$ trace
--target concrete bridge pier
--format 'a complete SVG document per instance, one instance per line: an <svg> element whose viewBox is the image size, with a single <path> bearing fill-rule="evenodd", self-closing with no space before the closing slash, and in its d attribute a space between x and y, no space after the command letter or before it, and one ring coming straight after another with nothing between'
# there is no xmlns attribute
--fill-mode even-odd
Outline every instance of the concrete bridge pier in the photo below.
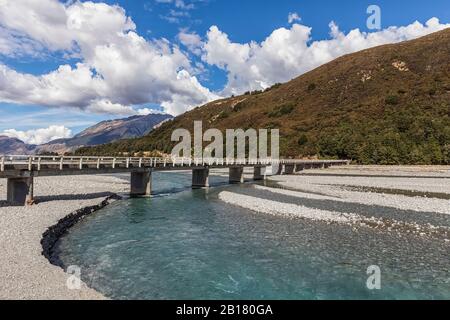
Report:
<svg viewBox="0 0 450 320"><path fill-rule="evenodd" d="M21 206L28 205L32 205L34 201L33 197L33 193L34 183L33 177L28 177L24 178L7 178L7 202L13 205Z"/></svg>
<svg viewBox="0 0 450 320"><path fill-rule="evenodd" d="M193 189L197 189L208 188L209 186L209 168L194 168L192 174L192 187Z"/></svg>
<svg viewBox="0 0 450 320"><path fill-rule="evenodd" d="M142 196L147 196L151 195L151 189L152 181L151 179L152 173L149 169L149 171L141 172L131 172L131 188L130 195L135 197Z"/></svg>
<svg viewBox="0 0 450 320"><path fill-rule="evenodd" d="M284 167L284 175L290 175L294 174L295 166L295 164L285 164Z"/></svg>
<svg viewBox="0 0 450 320"><path fill-rule="evenodd" d="M229 170L229 181L231 184L235 184L244 183L244 167L230 167Z"/></svg>
<svg viewBox="0 0 450 320"><path fill-rule="evenodd" d="M283 170L283 166L282 164L278 164L276 165L272 165L272 175L282 175ZM275 168L276 170L276 171L274 170Z"/></svg>
<svg viewBox="0 0 450 320"><path fill-rule="evenodd" d="M255 165L254 170L253 180L257 181L264 180L265 180L266 176L266 167L264 166L256 166Z"/></svg>

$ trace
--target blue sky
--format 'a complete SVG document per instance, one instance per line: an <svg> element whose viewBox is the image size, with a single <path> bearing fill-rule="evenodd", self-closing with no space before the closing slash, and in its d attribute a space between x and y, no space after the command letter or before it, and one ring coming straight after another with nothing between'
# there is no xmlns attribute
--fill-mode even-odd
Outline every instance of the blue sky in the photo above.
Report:
<svg viewBox="0 0 450 320"><path fill-rule="evenodd" d="M364 0L345 0L341 1L329 0L236 0L202 0L195 2L195 9L189 11L189 17L179 18L179 22L169 22L163 18L169 16L174 3L160 3L156 1L140 0L113 0L111 1L97 1L112 4L119 3L136 22L139 33L149 38L165 38L175 41L180 28L187 28L201 35L205 34L211 25L217 25L223 31L227 33L232 41L241 43L253 41L261 42L274 30L281 27L289 27L287 17L290 12L297 12L301 17L301 23L311 27L313 39L321 39L328 38L330 30L328 24L334 20L344 32L357 28L367 31L366 22L368 15L366 11L369 5L376 4L382 8L382 27L406 25L417 20L424 22L432 17L438 17L441 21L450 22L450 2L445 0L432 0L428 1L416 0L386 0L382 1ZM225 85L226 77L224 73L219 70L213 68L211 78L204 84L215 90L219 90Z"/></svg>
<svg viewBox="0 0 450 320"><path fill-rule="evenodd" d="M122 117L162 106L167 111L178 114L194 106L216 98L285 81L342 54L379 44L406 40L444 28L450 21L450 4L448 0L376 1L354 0L341 1L321 0L309 1L280 0L274 1L240 0L113 0L93 1L99 6L81 5L63 2L55 5L56 0L47 0L40 2L55 18L51 19L28 0L17 1L7 0L9 7L0 7L0 65L7 69L8 75L0 79L0 134L7 129L22 131L46 128L52 125L63 126L73 134L101 120ZM378 42L362 34L359 42L345 36L354 29L369 33L380 32L391 26L410 26L407 31L399 29L389 33L382 33L383 42ZM366 24L367 17L366 8L374 3L381 8L381 30L368 30ZM329 48L322 52L307 49L314 41L331 40L330 24L333 20L343 36L327 43ZM65 30L66 21L55 21L66 15L68 21L74 21L83 26L81 31ZM64 65L70 66L71 72L58 71L53 80L40 79ZM38 19L34 26L17 20L22 16L27 17L27 13ZM148 47L137 46L132 33L146 41ZM432 17L439 18L440 24L424 25ZM299 18L288 23L288 14L298 14ZM127 35L126 41L117 36L117 29ZM422 27L410 27L416 19L421 23ZM105 8L114 9L103 11L103 18L96 13ZM81 13L95 14L93 20ZM313 57L320 57L309 63L304 61ZM269 37L271 41L265 47L263 43ZM306 29L299 26L312 27L311 33ZM55 82L59 93L55 96ZM136 57L147 57L138 62ZM21 8L16 2L25 2Z"/></svg>

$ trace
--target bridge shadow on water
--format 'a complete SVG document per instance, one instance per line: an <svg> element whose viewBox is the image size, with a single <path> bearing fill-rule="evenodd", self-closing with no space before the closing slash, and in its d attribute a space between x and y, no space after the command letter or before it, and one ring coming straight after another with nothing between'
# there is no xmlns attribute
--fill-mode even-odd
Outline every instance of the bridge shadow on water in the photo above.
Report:
<svg viewBox="0 0 450 320"><path fill-rule="evenodd" d="M114 195L114 193L110 192L97 192L99 193L79 194L65 194L61 195L43 196L39 196L35 197L35 201L37 204L42 203L54 201L75 200L87 200L110 197Z"/></svg>

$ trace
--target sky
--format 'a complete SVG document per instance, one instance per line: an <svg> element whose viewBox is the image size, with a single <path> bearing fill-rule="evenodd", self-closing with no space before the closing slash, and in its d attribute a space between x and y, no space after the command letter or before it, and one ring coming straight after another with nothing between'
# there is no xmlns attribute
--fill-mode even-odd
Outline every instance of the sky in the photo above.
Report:
<svg viewBox="0 0 450 320"><path fill-rule="evenodd" d="M329 0L145 0L62 1L53 0L0 0L0 134L16 137L28 143L39 144L56 138L69 137L100 121L154 112L165 112L178 115L206 102L251 90L261 90L279 82L285 82L345 54L383 44L409 40L450 27L450 2L446 0L373 1L357 0L334 1ZM378 6L380 15L372 16L378 12L367 9L372 5Z"/></svg>

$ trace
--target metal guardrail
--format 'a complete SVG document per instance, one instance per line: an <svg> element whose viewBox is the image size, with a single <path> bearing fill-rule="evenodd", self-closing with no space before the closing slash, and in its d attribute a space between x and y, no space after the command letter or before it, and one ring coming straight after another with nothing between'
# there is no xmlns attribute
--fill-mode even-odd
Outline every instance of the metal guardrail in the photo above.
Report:
<svg viewBox="0 0 450 320"><path fill-rule="evenodd" d="M0 157L0 171L3 172L10 166L22 166L26 170L30 171L34 170L41 171L43 168L63 171L67 167L72 169L77 168L81 170L85 168L110 168L114 169L123 168L149 168L174 167L190 167L221 166L226 167L236 165L254 165L293 164L346 164L350 161L342 160L306 160L284 159L251 159L207 158L185 158L171 157L163 158L141 157L94 157L72 156L37 156L15 155L5 155Z"/></svg>

